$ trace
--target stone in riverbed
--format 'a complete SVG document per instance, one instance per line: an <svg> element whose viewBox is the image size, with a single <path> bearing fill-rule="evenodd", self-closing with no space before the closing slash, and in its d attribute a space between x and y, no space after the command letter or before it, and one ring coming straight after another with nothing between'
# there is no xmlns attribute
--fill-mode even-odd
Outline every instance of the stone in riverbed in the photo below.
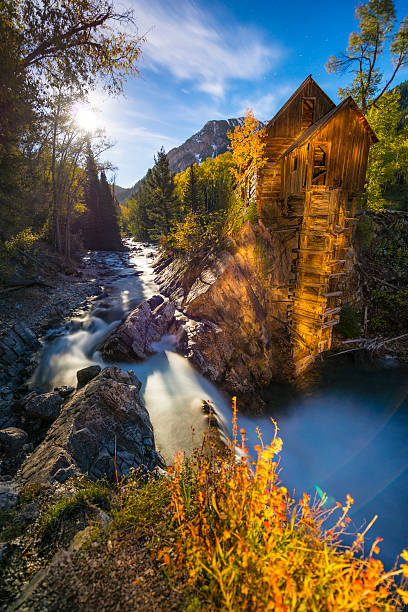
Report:
<svg viewBox="0 0 408 612"><path fill-rule="evenodd" d="M28 482L63 482L72 475L87 473L90 478L97 479L105 477L115 481L115 439L116 441L116 466L119 478L129 473L130 469L144 466L149 470L163 462L155 447L153 429L147 412L139 396L141 383L132 372L126 372L115 366L104 369L101 373L73 396L64 407L60 415L50 428L44 441L26 460L21 469L22 480Z"/></svg>
<svg viewBox="0 0 408 612"><path fill-rule="evenodd" d="M58 387L54 388L54 392L60 393L59 394L60 396L65 399L67 397L72 393L75 391L74 387L68 386L60 386L62 387Z"/></svg>
<svg viewBox="0 0 408 612"><path fill-rule="evenodd" d="M18 500L18 493L20 489L19 485L14 481L10 481L6 482L0 482L0 510L6 511L10 509L16 505Z"/></svg>
<svg viewBox="0 0 408 612"><path fill-rule="evenodd" d="M21 429L14 427L9 427L0 431L0 449L6 456L11 457L15 457L21 453L29 435Z"/></svg>
<svg viewBox="0 0 408 612"><path fill-rule="evenodd" d="M180 330L181 324L175 318L175 307L173 303L159 295L156 295L138 305L101 345L100 350L104 359L114 361L143 360L156 352L153 344L159 341L165 334L173 334Z"/></svg>
<svg viewBox="0 0 408 612"><path fill-rule="evenodd" d="M93 365L88 367L87 367L77 371L77 376L78 384L81 386L85 385L98 375L101 371L101 367L98 365Z"/></svg>
<svg viewBox="0 0 408 612"><path fill-rule="evenodd" d="M59 393L52 392L33 396L27 403L24 408L25 415L43 421L53 422L60 414L62 403L62 399Z"/></svg>

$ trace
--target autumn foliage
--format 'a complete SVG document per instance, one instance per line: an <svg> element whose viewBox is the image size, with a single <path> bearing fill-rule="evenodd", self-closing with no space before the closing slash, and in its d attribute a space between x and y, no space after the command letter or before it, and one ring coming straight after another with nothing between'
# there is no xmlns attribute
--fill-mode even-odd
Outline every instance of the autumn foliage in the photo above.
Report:
<svg viewBox="0 0 408 612"><path fill-rule="evenodd" d="M237 126L233 132L228 132L228 136L230 140L229 149L232 153L234 165L231 170L234 179L237 185L240 184L247 170L250 166L254 171L262 168L266 162L265 153L264 155L265 143L264 139L265 133L265 128L261 129L259 121L254 116L252 109L247 109L242 124Z"/></svg>
<svg viewBox="0 0 408 612"><path fill-rule="evenodd" d="M190 610L303 611L317 610L340 611L364 610L377 611L396 610L407 596L403 588L397 589L395 579L398 574L408 577L408 565L385 573L382 563L377 558L379 539L374 542L367 557L363 555L364 532L357 535L352 546L343 546L342 538L350 521L348 514L353 501L349 495L344 505L338 504L332 509L326 509L327 498L312 503L307 494L297 503L279 481L279 455L282 445L275 426L275 437L269 445L264 445L260 431L256 462L252 463L247 454L245 432L241 429L241 441L237 439L236 408L234 414L234 441L222 454L211 439L207 439L202 448L187 460L180 455L176 459L169 485L171 489L171 513L176 536L167 547L161 548L159 555L167 572L170 568L176 577L187 573L192 595ZM408 561L408 552L403 552L402 559Z"/></svg>

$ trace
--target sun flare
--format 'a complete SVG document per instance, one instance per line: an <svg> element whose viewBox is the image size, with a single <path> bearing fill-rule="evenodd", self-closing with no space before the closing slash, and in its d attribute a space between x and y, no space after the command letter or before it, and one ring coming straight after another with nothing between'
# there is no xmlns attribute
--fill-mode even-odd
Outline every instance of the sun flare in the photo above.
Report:
<svg viewBox="0 0 408 612"><path fill-rule="evenodd" d="M79 128L86 131L90 132L94 131L100 127L100 123L99 118L97 114L93 109L88 106L80 106L75 112L75 120Z"/></svg>

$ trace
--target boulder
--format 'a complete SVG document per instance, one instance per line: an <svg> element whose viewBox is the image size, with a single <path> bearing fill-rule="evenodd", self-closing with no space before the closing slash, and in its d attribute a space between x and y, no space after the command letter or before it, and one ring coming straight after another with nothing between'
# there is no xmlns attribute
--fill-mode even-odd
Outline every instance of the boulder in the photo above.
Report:
<svg viewBox="0 0 408 612"><path fill-rule="evenodd" d="M72 393L75 391L74 387L68 386L60 386L62 387L58 387L54 388L54 392L60 393L59 394L60 396L65 399L67 397Z"/></svg>
<svg viewBox="0 0 408 612"><path fill-rule="evenodd" d="M12 508L17 504L18 498L18 494L20 487L16 482L12 481L6 482L0 482L0 510L6 511Z"/></svg>
<svg viewBox="0 0 408 612"><path fill-rule="evenodd" d="M88 367L87 367L77 371L77 376L78 384L81 386L85 385L98 375L101 371L101 367L98 365L93 365Z"/></svg>
<svg viewBox="0 0 408 612"><path fill-rule="evenodd" d="M159 295L156 295L138 305L99 347L104 360L116 361L143 360L155 353L154 343L159 341L164 335L177 333L182 325L175 318L175 307L173 303Z"/></svg>
<svg viewBox="0 0 408 612"><path fill-rule="evenodd" d="M26 460L21 469L22 480L28 482L63 482L72 475L88 474L89 478L98 479L105 477L112 480L116 480L116 471L119 478L128 474L131 469L143 466L148 470L163 462L155 447L153 430L148 413L139 396L141 383L132 372L126 372L115 366L106 368L95 378L68 400L59 416L49 429L46 437L39 447Z"/></svg>
<svg viewBox="0 0 408 612"><path fill-rule="evenodd" d="M8 428L0 430L0 449L6 456L11 457L15 457L19 455L23 449L28 437L27 433L21 429L14 427L8 427Z"/></svg>
<svg viewBox="0 0 408 612"><path fill-rule="evenodd" d="M9 553L11 548L9 543L7 542L3 542L1 543L0 544L0 564L2 564L6 559Z"/></svg>
<svg viewBox="0 0 408 612"><path fill-rule="evenodd" d="M43 421L51 422L55 420L60 413L62 404L62 399L59 393L53 392L35 395L25 404L24 411L27 416Z"/></svg>

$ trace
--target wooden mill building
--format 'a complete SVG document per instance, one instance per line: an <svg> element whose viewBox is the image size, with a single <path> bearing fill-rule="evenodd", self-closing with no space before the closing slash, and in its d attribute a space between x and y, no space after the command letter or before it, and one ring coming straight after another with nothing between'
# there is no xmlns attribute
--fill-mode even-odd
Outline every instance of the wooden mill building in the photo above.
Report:
<svg viewBox="0 0 408 612"><path fill-rule="evenodd" d="M287 322L291 337L291 350L296 372L300 373L315 359L316 355L330 348L333 328L338 322L342 298L342 284L347 251L351 241L356 199L364 188L369 148L378 139L354 101L350 97L336 105L309 75L266 127L266 165L256 173L248 171L244 186L246 199L256 199L260 221L271 232L278 232L282 247L282 256L287 258L287 284L274 290L285 311L280 314Z"/></svg>

